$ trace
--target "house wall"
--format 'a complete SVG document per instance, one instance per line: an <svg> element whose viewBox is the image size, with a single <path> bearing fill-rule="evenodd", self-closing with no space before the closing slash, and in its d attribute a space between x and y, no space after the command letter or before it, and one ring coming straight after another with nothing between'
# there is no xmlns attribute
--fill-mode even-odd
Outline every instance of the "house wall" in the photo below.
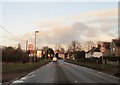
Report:
<svg viewBox="0 0 120 85"><path fill-rule="evenodd" d="M86 53L85 56L85 58L88 58L88 53Z"/></svg>
<svg viewBox="0 0 120 85"><path fill-rule="evenodd" d="M116 47L115 50L112 50L111 48L111 56L114 56L112 55L116 56L120 56L120 47Z"/></svg>
<svg viewBox="0 0 120 85"><path fill-rule="evenodd" d="M115 56L120 56L120 47L117 47L115 50Z"/></svg>
<svg viewBox="0 0 120 85"><path fill-rule="evenodd" d="M112 55L116 56L120 56L120 47L118 45L117 48L115 44L112 40L110 47L111 47L111 55L114 56Z"/></svg>
<svg viewBox="0 0 120 85"><path fill-rule="evenodd" d="M65 58L65 54L59 54L59 57L64 59Z"/></svg>
<svg viewBox="0 0 120 85"><path fill-rule="evenodd" d="M112 47L111 50L111 56L114 55L115 55L115 49L114 51Z"/></svg>
<svg viewBox="0 0 120 85"><path fill-rule="evenodd" d="M115 55L115 50L114 47L115 49L115 45L112 40L110 47L111 49L111 56Z"/></svg>
<svg viewBox="0 0 120 85"><path fill-rule="evenodd" d="M85 54L85 58L96 57L100 58L98 57L102 56L102 53L100 52L94 52L91 54L92 53L87 53Z"/></svg>
<svg viewBox="0 0 120 85"><path fill-rule="evenodd" d="M102 57L102 53L100 52L94 52L92 55L92 57L98 57L98 59L101 55Z"/></svg>
<svg viewBox="0 0 120 85"><path fill-rule="evenodd" d="M106 49L104 53L103 52L103 56L111 56L111 52L110 49Z"/></svg>
<svg viewBox="0 0 120 85"><path fill-rule="evenodd" d="M91 57L91 53L90 52L85 54L85 58L90 58Z"/></svg>

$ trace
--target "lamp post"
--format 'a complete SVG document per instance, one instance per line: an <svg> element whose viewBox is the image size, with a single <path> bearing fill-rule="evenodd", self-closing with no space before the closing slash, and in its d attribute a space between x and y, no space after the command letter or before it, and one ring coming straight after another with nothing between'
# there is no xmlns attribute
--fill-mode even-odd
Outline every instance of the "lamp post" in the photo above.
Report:
<svg viewBox="0 0 120 85"><path fill-rule="evenodd" d="M35 38L34 49L34 62L36 62L36 34L40 32L39 31L35 31Z"/></svg>
<svg viewBox="0 0 120 85"><path fill-rule="evenodd" d="M28 41L26 41L26 53L28 50Z"/></svg>

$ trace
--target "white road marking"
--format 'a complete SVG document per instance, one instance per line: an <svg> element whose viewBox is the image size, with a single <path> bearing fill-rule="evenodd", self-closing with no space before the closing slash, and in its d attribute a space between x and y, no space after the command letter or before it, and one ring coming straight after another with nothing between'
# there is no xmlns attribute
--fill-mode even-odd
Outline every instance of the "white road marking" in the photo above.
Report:
<svg viewBox="0 0 120 85"><path fill-rule="evenodd" d="M74 83L78 83L78 81L74 81Z"/></svg>
<svg viewBox="0 0 120 85"><path fill-rule="evenodd" d="M23 77L19 80L23 80L27 79L27 77Z"/></svg>
<svg viewBox="0 0 120 85"><path fill-rule="evenodd" d="M21 83L25 82L21 80L17 80L12 83Z"/></svg>
<svg viewBox="0 0 120 85"><path fill-rule="evenodd" d="M38 71L40 70L35 70Z"/></svg>
<svg viewBox="0 0 120 85"><path fill-rule="evenodd" d="M27 78L31 78L35 76L36 75L32 75Z"/></svg>
<svg viewBox="0 0 120 85"><path fill-rule="evenodd" d="M34 77L36 75L30 75L32 76L24 77L20 78L20 79L13 82L14 83L24 83L24 80L30 78Z"/></svg>

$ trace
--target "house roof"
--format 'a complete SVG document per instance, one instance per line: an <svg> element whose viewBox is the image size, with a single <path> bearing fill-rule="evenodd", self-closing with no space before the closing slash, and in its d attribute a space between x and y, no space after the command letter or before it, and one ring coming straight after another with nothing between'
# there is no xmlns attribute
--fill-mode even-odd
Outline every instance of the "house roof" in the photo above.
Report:
<svg viewBox="0 0 120 85"><path fill-rule="evenodd" d="M120 47L120 38L118 39L114 39L112 40L114 43L116 47Z"/></svg>
<svg viewBox="0 0 120 85"><path fill-rule="evenodd" d="M96 48L92 50L94 51L92 52L100 52L100 48Z"/></svg>
<svg viewBox="0 0 120 85"><path fill-rule="evenodd" d="M56 50L56 53L60 54L64 54L64 52L59 50Z"/></svg>
<svg viewBox="0 0 120 85"><path fill-rule="evenodd" d="M100 48L98 47L93 47L92 49L85 53L94 52L100 52Z"/></svg>

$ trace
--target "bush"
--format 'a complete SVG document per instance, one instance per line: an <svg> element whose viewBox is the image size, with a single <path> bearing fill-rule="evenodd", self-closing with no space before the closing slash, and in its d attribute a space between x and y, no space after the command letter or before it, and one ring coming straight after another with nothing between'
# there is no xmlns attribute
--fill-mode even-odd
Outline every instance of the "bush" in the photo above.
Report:
<svg viewBox="0 0 120 85"><path fill-rule="evenodd" d="M7 47L4 49L2 49L2 61L5 62L25 62L23 63L28 62L29 58L28 54L26 53L28 52L25 52L21 49L15 49L12 47Z"/></svg>

